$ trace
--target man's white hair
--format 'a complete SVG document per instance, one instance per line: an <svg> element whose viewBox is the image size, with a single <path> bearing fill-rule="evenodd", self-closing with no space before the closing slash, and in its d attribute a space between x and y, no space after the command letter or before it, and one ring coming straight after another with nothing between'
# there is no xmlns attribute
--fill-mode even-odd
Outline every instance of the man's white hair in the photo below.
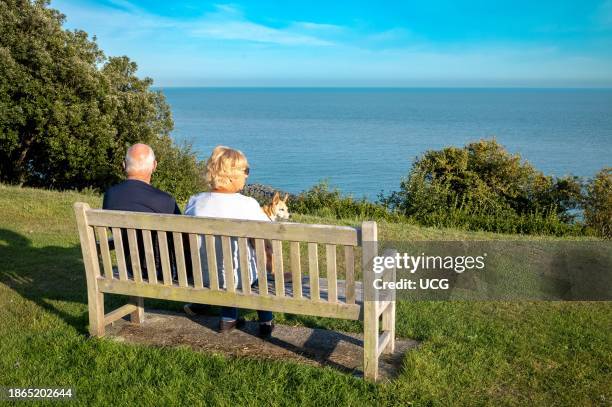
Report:
<svg viewBox="0 0 612 407"><path fill-rule="evenodd" d="M153 171L155 156L151 147L144 144L135 144L128 149L125 158L125 169L126 173L143 172Z"/></svg>

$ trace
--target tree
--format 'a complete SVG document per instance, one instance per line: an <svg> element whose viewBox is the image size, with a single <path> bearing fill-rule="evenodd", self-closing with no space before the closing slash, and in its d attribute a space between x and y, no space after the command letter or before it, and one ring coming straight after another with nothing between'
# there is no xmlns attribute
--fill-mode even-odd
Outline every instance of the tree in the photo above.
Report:
<svg viewBox="0 0 612 407"><path fill-rule="evenodd" d="M106 57L96 44L84 31L63 30L64 15L48 6L48 1L2 0L0 4L0 181L5 182L62 189L92 187L101 189L120 180L124 176L121 165L127 146L137 142L164 146L165 151L174 150L169 156L177 155L195 165L185 170L197 176L198 168L190 149L182 149L168 143L173 124L169 107L162 93L151 90L152 78L139 79L136 75L137 65L126 57Z"/></svg>
<svg viewBox="0 0 612 407"><path fill-rule="evenodd" d="M612 168L608 167L598 172L595 177L591 180L587 186L587 192L584 211L585 223L599 235L608 238L612 238Z"/></svg>

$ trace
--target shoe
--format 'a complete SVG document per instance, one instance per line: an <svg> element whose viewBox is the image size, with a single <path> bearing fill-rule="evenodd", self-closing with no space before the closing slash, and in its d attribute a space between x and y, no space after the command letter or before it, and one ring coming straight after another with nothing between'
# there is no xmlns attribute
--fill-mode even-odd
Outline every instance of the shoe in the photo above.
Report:
<svg viewBox="0 0 612 407"><path fill-rule="evenodd" d="M219 327L219 332L222 333L226 333L231 331L236 328L240 328L244 326L246 322L244 318L240 317L236 320L230 321L226 321L222 319L220 320Z"/></svg>
<svg viewBox="0 0 612 407"><path fill-rule="evenodd" d="M191 317L195 317L197 315L191 308L191 306L194 304L185 304L183 307L184 312L189 316Z"/></svg>
<svg viewBox="0 0 612 407"><path fill-rule="evenodd" d="M267 338L271 336L273 329L274 331L275 325L273 321L271 324L261 323L259 325L259 336L263 338Z"/></svg>
<svg viewBox="0 0 612 407"><path fill-rule="evenodd" d="M203 304L185 304L183 307L184 312L190 317L194 317L198 315L204 315L208 309L209 308L207 305Z"/></svg>

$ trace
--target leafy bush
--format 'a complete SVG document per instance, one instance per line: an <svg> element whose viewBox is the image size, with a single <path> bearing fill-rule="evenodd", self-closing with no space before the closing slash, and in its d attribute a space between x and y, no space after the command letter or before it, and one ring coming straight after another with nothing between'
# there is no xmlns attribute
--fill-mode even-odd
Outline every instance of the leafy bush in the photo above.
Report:
<svg viewBox="0 0 612 407"><path fill-rule="evenodd" d="M612 238L612 168L608 167L600 170L587 186L587 192L584 207L584 216L586 225L593 230L599 235L608 238Z"/></svg>
<svg viewBox="0 0 612 407"><path fill-rule="evenodd" d="M368 201L364 198L360 199L355 199L351 196L342 196L338 189L330 190L328 182L323 181L308 190L291 197L288 202L290 212L315 215L325 217L341 219L362 219L383 220L393 222L404 220L402 216L391 212L384 206L380 204Z"/></svg>
<svg viewBox="0 0 612 407"><path fill-rule="evenodd" d="M65 17L56 10L48 8L48 1L7 0L0 3L0 182L64 189L104 188L123 179L122 161L128 146L137 142L149 143L157 149L160 166L156 181L170 192L181 196L194 187L194 182L165 169L183 164L182 172L192 175L197 172L195 159L190 149L176 147L170 142L169 133L173 126L170 110L162 93L151 91L152 80L148 78L140 79L136 76L137 65L126 57L106 57L94 40L89 39L87 33L79 30L69 31L62 28Z"/></svg>
<svg viewBox="0 0 612 407"><path fill-rule="evenodd" d="M204 176L205 170L205 162L197 160L190 144L178 145L174 145L169 136L164 136L154 141L151 146L154 150L158 163L157 168L152 177L152 185L164 191L171 192L179 204L186 204L190 196L196 193L207 190L207 188Z"/></svg>
<svg viewBox="0 0 612 407"><path fill-rule="evenodd" d="M561 235L580 233L580 226L573 223L575 214L571 211L579 206L581 199L581 184L575 177L567 177L554 179L536 170L529 164L522 161L519 155L511 155L494 140L482 140L467 145L463 148L448 147L438 151L428 151L414 163L408 176L401 181L400 190L389 195L380 197L380 202L387 207L428 226L443 226L511 233L537 233Z"/></svg>
<svg viewBox="0 0 612 407"><path fill-rule="evenodd" d="M256 183L257 184L247 184L244 188L241 193L245 195L253 198L258 201L261 206L266 205L271 203L273 198L274 194L278 192L282 198L287 193L277 189L270 186ZM294 199L295 195L289 193L289 199L290 201Z"/></svg>

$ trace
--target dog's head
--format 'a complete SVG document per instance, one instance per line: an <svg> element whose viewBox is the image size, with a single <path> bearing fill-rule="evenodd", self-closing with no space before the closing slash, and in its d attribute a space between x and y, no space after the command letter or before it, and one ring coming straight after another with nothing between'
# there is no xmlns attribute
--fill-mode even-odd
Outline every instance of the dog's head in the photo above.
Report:
<svg viewBox="0 0 612 407"><path fill-rule="evenodd" d="M273 197L271 204L266 205L265 211L269 218L274 221L281 221L288 220L290 216L288 209L287 203L288 197L288 193L281 199L279 194L280 193L276 192Z"/></svg>

